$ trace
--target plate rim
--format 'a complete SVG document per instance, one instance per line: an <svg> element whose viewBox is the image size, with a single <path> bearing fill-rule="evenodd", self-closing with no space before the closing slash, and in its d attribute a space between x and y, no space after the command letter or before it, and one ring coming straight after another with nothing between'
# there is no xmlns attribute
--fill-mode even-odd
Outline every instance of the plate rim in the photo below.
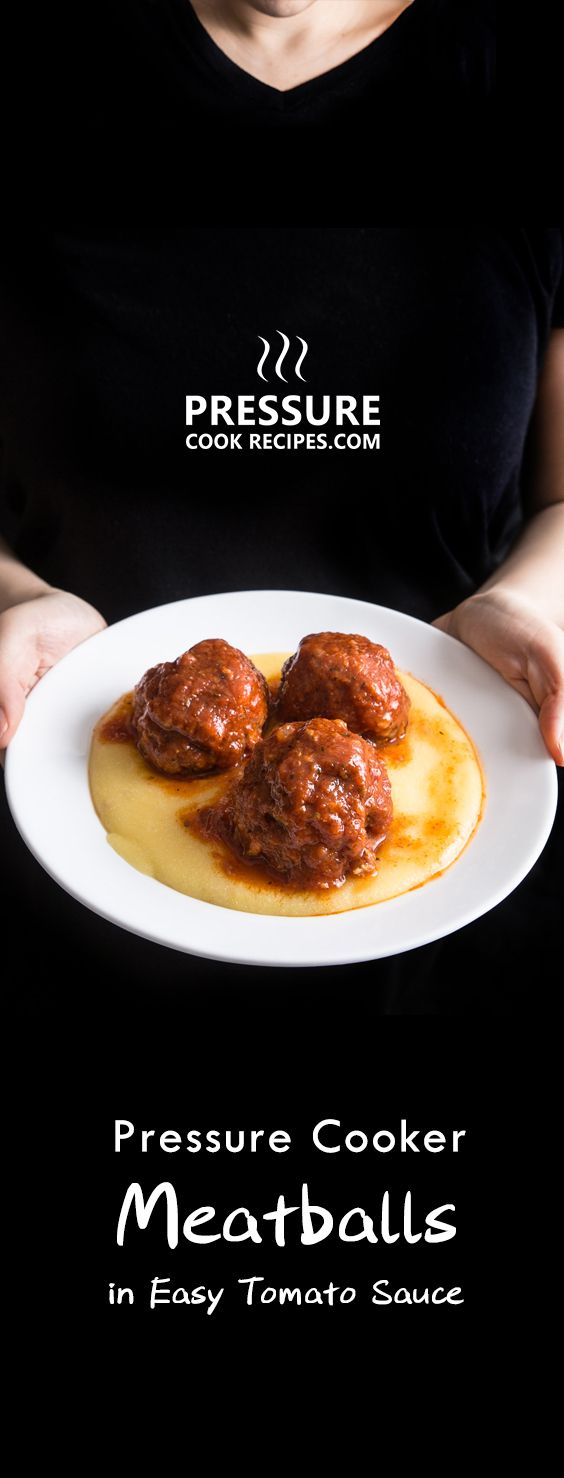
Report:
<svg viewBox="0 0 564 1478"><path fill-rule="evenodd" d="M343 946L329 957L293 959L282 958L275 946L270 953L235 951L233 943L225 946L214 938L212 947L205 948L201 942L183 942L163 936L162 930L126 920L85 896L62 871L42 854L28 829L18 799L18 767L21 739L27 711L34 711L37 697L62 669L80 661L80 651L111 640L113 634L154 615L225 600L243 602L267 598L336 603L370 611L372 619L380 613L402 625L421 628L436 641L468 654L499 683L499 694L509 695L530 714L536 727L537 721L529 705L488 664L455 638L419 618L389 606L331 593L265 587L260 589L213 592L145 608L111 624L71 649L37 684L28 697L21 725L6 751L5 782L8 805L17 830L36 861L69 896L111 924L163 947L221 963L274 968L322 968L367 962L413 950L458 931L496 907L520 885L542 852L552 829L557 806L557 788L556 767L547 752L539 754L546 780L547 793L542 822L538 827L532 855L523 856L522 863L508 873L490 893L490 901L478 908L470 902L467 909L459 909L453 921L442 921L439 929L431 924L409 935L407 940L396 942L393 950L367 952L365 944L356 950L343 931ZM334 931L334 922L384 910L386 918L419 889L414 889L395 898L336 914L305 917L287 917L251 914L200 900L188 900L200 909L221 913L223 921L244 920L249 933L258 920L266 921L266 927L281 938L288 929L292 931L292 943L297 941L301 926L306 926L308 935L323 926L326 937ZM139 872L120 858L123 867L161 890L165 885ZM455 870L459 858L450 867L424 885L426 890ZM487 773L476 738L469 734L482 764L487 786ZM188 896L166 889L177 898L185 900ZM103 833L101 825L92 806L92 814ZM461 855L474 843L472 837ZM477 829L476 836L484 824L483 818ZM254 650L266 650L257 643ZM89 747L88 743L85 759L86 768ZM486 813L489 802L486 788Z"/></svg>

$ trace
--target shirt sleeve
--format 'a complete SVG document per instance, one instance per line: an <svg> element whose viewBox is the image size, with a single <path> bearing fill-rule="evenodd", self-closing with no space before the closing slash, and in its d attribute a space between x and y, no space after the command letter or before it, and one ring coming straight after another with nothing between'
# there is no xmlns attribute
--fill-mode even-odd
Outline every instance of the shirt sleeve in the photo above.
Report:
<svg viewBox="0 0 564 1478"><path fill-rule="evenodd" d="M564 227L561 227L561 274L556 289L554 299L552 315L552 328L564 328Z"/></svg>

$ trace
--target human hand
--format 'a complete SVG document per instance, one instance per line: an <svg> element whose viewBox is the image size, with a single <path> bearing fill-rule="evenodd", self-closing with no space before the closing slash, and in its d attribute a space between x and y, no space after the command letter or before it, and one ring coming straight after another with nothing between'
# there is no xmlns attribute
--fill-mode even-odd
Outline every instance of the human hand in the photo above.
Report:
<svg viewBox="0 0 564 1478"><path fill-rule="evenodd" d="M0 614L0 755L14 735L22 716L27 695L43 675L66 653L107 624L99 612L80 597L59 589L48 589L36 596L9 607Z"/></svg>
<svg viewBox="0 0 564 1478"><path fill-rule="evenodd" d="M546 618L533 603L512 590L499 585L469 598L434 621L433 625L464 642L491 665L518 692L522 694L538 715L540 730L549 753L558 765L564 765L564 633L556 623Z"/></svg>

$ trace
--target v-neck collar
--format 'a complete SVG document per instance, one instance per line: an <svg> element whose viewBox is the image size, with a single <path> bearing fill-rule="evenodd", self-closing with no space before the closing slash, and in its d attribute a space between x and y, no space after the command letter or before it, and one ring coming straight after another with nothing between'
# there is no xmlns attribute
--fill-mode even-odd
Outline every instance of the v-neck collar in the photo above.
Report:
<svg viewBox="0 0 564 1478"><path fill-rule="evenodd" d="M381 60L385 62L387 53L403 39L408 23L412 23L415 11L419 12L423 0L415 0L378 36L357 52L332 68L287 90L282 91L256 78L228 56L209 34L194 10L190 0L169 0L180 20L185 22L190 45L196 48L198 55L237 90L244 88L259 101L281 111L298 107L317 91L330 92L334 86L339 86L357 73Z"/></svg>

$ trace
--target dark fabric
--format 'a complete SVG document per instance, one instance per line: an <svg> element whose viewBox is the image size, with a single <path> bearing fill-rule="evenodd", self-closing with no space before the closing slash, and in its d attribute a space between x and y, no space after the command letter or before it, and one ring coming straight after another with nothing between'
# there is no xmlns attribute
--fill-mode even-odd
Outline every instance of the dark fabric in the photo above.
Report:
<svg viewBox="0 0 564 1478"><path fill-rule="evenodd" d="M492 96L495 84L495 25L492 5L479 7L471 0L415 0L381 36L335 68L283 93L262 83L231 61L210 37L187 0L99 0L94 13L83 7L57 5L43 22L23 15L20 25L27 20L27 49L39 72L43 61L34 45L34 38L47 44L56 72L50 76L52 106L56 113L63 102L52 83L61 81L65 97L89 123L104 130L114 122L147 135L152 128L172 129L212 118L219 112L225 122L246 127L292 128L296 124L336 126L352 121L389 117L390 124L408 106L412 115L419 105L481 105ZM66 55L57 55L56 45L65 33L67 45Z"/></svg>
<svg viewBox="0 0 564 1478"><path fill-rule="evenodd" d="M158 202L199 222L279 223L359 219L359 207L404 220L420 197L424 220L433 202L462 210L466 221L471 204L497 204L498 172L494 149L495 24L492 5L471 0L416 0L383 35L338 67L283 94L261 83L237 66L212 42L187 0L99 0L94 8L64 3L40 9L30 18L28 5L12 8L5 37L6 129L15 142L14 185L24 209L40 200L47 210L57 203L103 214L132 203L141 221ZM7 151L3 168L11 175L11 153Z"/></svg>
<svg viewBox="0 0 564 1478"><path fill-rule="evenodd" d="M520 463L564 254L558 229L368 229L71 230L28 234L14 242L2 274L3 426L6 489L0 525L20 555L54 584L80 592L113 620L160 602L213 591L267 586L324 590L372 599L430 619L462 598L489 575L520 523ZM292 394L380 394L380 451L187 451L185 395L272 393ZM290 352L285 386L267 366L267 384L256 376L263 338L280 347L276 329L308 341L304 384L294 377Z"/></svg>
<svg viewBox="0 0 564 1478"><path fill-rule="evenodd" d="M552 317L552 324L553 328L564 327L564 272L560 278L556 291ZM564 228L560 228L562 229L564 234Z"/></svg>
<svg viewBox="0 0 564 1478"><path fill-rule="evenodd" d="M93 601L110 621L163 601L220 590L264 586L317 589L381 601L429 619L469 593L499 559L520 521L520 460L563 262L559 229L392 229L131 231L126 228L25 233L4 243L2 282L4 497L2 528L19 553L51 581ZM492 914L445 941L394 959L333 971L250 971L185 957L125 934L70 900L37 866L4 812L7 916L25 942L25 978L17 987L33 1014L58 1013L88 1035L103 1012L114 1022L151 1020L156 982L173 1015L189 1008L195 1031L205 1031L206 1011L218 1009L224 1032L249 1030L267 1001L279 1034L293 1034L296 1005L305 1034L315 1032L321 1003L352 1015L552 1012L554 973L549 964L558 925L557 832L528 880ZM186 452L184 395L274 392L381 394L380 452ZM308 341L302 385L288 368L288 386L256 378L261 336L274 341L276 328ZM86 958L95 986L76 995L75 961ZM30 899L35 928L26 928Z"/></svg>
<svg viewBox="0 0 564 1478"><path fill-rule="evenodd" d="M165 67L169 86L163 103L165 118L176 119L183 113L203 117L219 110L226 121L279 128L349 122L351 110L364 120L378 116L396 117L405 108L441 95L443 102L482 103L493 95L495 83L495 36L491 17L480 15L471 3L461 6L449 0L415 0L380 37L337 67L285 92L267 86L241 69L214 43L187 0L145 0L145 4L131 3L118 7L118 23L126 36L136 38L143 67L150 61L156 93L161 86ZM101 97L98 117L105 120L107 101Z"/></svg>

